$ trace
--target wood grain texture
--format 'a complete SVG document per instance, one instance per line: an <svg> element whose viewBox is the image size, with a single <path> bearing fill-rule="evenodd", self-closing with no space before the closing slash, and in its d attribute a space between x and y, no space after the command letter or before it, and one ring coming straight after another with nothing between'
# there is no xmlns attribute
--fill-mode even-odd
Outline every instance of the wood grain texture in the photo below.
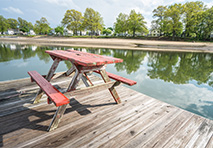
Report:
<svg viewBox="0 0 213 148"><path fill-rule="evenodd" d="M77 95L74 98L71 92L64 94L70 101L63 116L63 120L60 122L60 126L55 130L48 132L46 130L50 123L54 115L56 108L53 104L49 105L46 102L47 96L42 96L40 104L31 104L31 99L39 88L28 79L6 82L0 85L0 96L4 96L5 99L0 100L0 147L74 147L72 148L86 147L148 147L160 148L165 147L201 147L212 148L213 139L212 134L212 121L157 100L122 86L118 86L116 89L122 101L119 105L115 103L109 91L105 89L92 93ZM66 78L55 75L58 77L51 80L54 86L61 91L65 91L70 82ZM92 74L89 78L95 84L100 84L104 82ZM77 89L87 89L81 80ZM19 95L10 95L16 93Z"/></svg>
<svg viewBox="0 0 213 148"><path fill-rule="evenodd" d="M115 88L114 87L110 87L112 88L109 88L109 90L114 99L117 104L121 103L120 97L119 96ZM100 70L100 74L105 83L112 81L110 80L105 69L101 69L103 70Z"/></svg>
<svg viewBox="0 0 213 148"><path fill-rule="evenodd" d="M39 72L33 71L29 71L28 73L36 82L40 87L47 95L52 102L54 102L54 103L57 107L60 106L64 105L69 103L69 99L63 95L60 91L50 84L50 82L49 82L38 73Z"/></svg>
<svg viewBox="0 0 213 148"><path fill-rule="evenodd" d="M99 55L79 51L71 50L63 51L65 50L46 50L45 52L52 56L58 57L59 58L63 60L67 60L70 61L75 64L85 66L95 66L115 63L122 62L123 62L123 60L118 58L111 57Z"/></svg>
<svg viewBox="0 0 213 148"><path fill-rule="evenodd" d="M108 77L117 81L119 81L127 85L131 86L137 84L137 82L123 77L117 75L107 72L105 73L109 76ZM99 71L93 71L100 74L102 73Z"/></svg>

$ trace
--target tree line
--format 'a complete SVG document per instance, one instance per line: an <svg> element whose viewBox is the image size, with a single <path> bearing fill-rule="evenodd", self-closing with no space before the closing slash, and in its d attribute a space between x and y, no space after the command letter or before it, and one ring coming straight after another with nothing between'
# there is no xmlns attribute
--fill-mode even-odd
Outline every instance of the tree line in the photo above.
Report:
<svg viewBox="0 0 213 148"><path fill-rule="evenodd" d="M153 10L153 16L154 20L152 22L151 31L159 31L160 36L172 37L174 40L176 37L193 38L204 40L210 39L210 36L213 31L213 5L211 8L207 8L202 1L196 1L194 2L187 2L183 4L176 4L165 6L159 6ZM96 11L91 8L86 8L84 14L76 10L72 9L66 11L60 25L55 28L55 32L62 35L65 28L72 31L74 35L82 35L82 31L90 31L89 34L92 35L97 35L101 30L103 34L109 35L114 29L114 35L122 36L131 35L134 37L138 34L139 35L145 35L149 32L146 26L146 21L141 13L136 13L135 10L131 10L130 14L120 13L117 17L113 27L104 28L103 18L100 13ZM46 34L50 33L52 29L49 23L45 17L42 17L39 21L38 19L34 25L19 17L17 20L11 18L7 19L0 15L0 31L2 33L8 29L19 29L20 31L27 32L32 29L38 34Z"/></svg>
<svg viewBox="0 0 213 148"><path fill-rule="evenodd" d="M172 36L173 38L178 37L186 37L195 38L203 40L209 39L210 35L213 31L213 6L210 8L206 8L208 7L204 5L204 3L200 1L195 1L197 2L187 2L184 4L178 4L176 3L172 5L166 6L159 6L155 9L153 11L153 17L156 19L152 21L152 30L159 30L161 37L162 35L167 36Z"/></svg>

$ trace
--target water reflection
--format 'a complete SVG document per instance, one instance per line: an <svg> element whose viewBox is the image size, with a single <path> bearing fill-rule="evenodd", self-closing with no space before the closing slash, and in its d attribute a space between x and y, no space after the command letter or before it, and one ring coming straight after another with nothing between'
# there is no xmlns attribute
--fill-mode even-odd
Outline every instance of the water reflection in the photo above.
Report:
<svg viewBox="0 0 213 148"><path fill-rule="evenodd" d="M148 65L150 68L148 71L148 76L152 79L161 79L167 82L172 82L176 84L186 84L190 81L192 80L196 80L197 84L208 83L208 85L213 87L213 56L212 54L196 53L166 53L168 54L162 53L150 53L149 56L149 60Z"/></svg>
<svg viewBox="0 0 213 148"><path fill-rule="evenodd" d="M92 53L120 58L124 59L123 63L109 64L107 68L107 71L138 81L137 85L132 88L140 92L155 98L182 108L213 120L213 54L203 53L185 53L163 52L148 52L144 51L122 50L102 49L80 48L73 48L71 49ZM2 75L0 81L28 77L27 71L35 70L42 74L47 74L48 71L52 63L50 56L43 51L48 50L64 50L72 48L70 47L61 47L37 46L34 45L30 46L13 44L0 44L0 72ZM71 67L71 63L65 60L56 71L64 71Z"/></svg>

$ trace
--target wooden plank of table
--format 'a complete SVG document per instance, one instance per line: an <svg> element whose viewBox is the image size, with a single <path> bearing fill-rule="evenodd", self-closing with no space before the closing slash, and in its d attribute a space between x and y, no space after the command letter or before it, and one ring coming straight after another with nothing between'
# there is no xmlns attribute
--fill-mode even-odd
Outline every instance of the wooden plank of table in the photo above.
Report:
<svg viewBox="0 0 213 148"><path fill-rule="evenodd" d="M55 72L57 67L58 67L58 65L61 60L62 59L56 58L55 58L53 63L47 75L46 76L46 80L49 82L53 76ZM40 102L40 100L43 94L43 90L41 89L40 88L36 95L33 103L35 104Z"/></svg>
<svg viewBox="0 0 213 148"><path fill-rule="evenodd" d="M45 52L52 56L54 56L60 58L64 60L68 60L72 62L72 63L76 63L78 65L87 66L91 66L108 64L122 62L124 61L121 59L110 57L101 56L93 54L93 56L91 56L91 54L86 53L78 51L73 51L75 50L70 51L56 50L53 51L47 50Z"/></svg>

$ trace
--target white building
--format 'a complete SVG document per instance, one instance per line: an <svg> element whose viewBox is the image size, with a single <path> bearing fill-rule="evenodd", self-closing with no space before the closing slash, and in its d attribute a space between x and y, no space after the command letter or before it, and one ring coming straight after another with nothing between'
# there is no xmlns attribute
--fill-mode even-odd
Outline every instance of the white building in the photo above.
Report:
<svg viewBox="0 0 213 148"><path fill-rule="evenodd" d="M160 36L160 31L158 30L152 30L151 32L150 30L150 35L152 36L156 36L154 37Z"/></svg>
<svg viewBox="0 0 213 148"><path fill-rule="evenodd" d="M28 34L31 35L36 35L34 31L35 30L29 30Z"/></svg>
<svg viewBox="0 0 213 148"><path fill-rule="evenodd" d="M213 31L210 35L210 38L213 38Z"/></svg>
<svg viewBox="0 0 213 148"><path fill-rule="evenodd" d="M64 30L64 35L67 36L72 36L73 35L73 31L69 30L66 28Z"/></svg>
<svg viewBox="0 0 213 148"><path fill-rule="evenodd" d="M14 35L14 30L12 29L8 29L5 33L5 34L10 35Z"/></svg>

